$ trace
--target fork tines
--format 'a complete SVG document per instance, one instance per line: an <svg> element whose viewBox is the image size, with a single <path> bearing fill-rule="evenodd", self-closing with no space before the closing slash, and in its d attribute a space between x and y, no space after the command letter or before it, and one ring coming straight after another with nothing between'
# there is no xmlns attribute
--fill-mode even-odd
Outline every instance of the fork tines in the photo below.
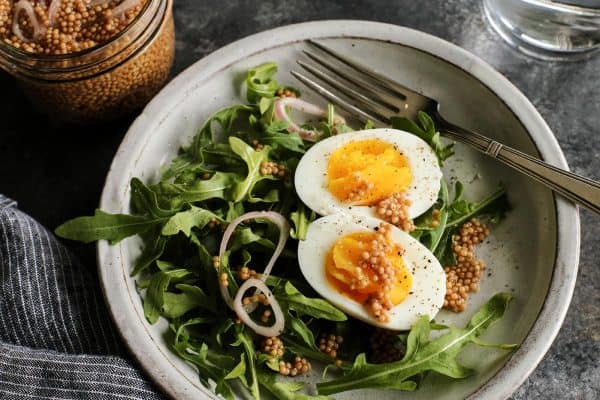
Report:
<svg viewBox="0 0 600 400"><path fill-rule="evenodd" d="M316 81L297 71L291 71L292 75L308 87L332 103L352 114L359 119L389 124L391 117L397 115L414 118L419 109L425 108L428 99L421 95L382 75L357 61L351 59L328 47L314 41L308 40L314 50L304 50L305 54L312 60L311 64L301 60L297 61L299 65L322 83Z"/></svg>

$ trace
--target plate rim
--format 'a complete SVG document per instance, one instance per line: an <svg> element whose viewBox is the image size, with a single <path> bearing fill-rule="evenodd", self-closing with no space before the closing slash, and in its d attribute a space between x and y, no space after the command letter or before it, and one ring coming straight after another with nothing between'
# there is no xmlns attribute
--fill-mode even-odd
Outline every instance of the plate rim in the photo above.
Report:
<svg viewBox="0 0 600 400"><path fill-rule="evenodd" d="M150 136L149 130L144 128L151 123L162 123L161 115L168 115L161 103L169 100L184 87L191 90L189 82L198 82L194 77L206 70L214 69L213 75L241 60L266 50L311 38L320 39L331 37L357 38L384 41L427 53L462 70L476 79L506 105L520 122L543 159L561 168L568 169L567 162L554 135L540 114L524 95L506 78L477 56L441 38L409 28L385 23L357 20L322 20L289 25L260 32L232 42L194 63L179 74L159 92L130 126L111 164L102 192L100 209L115 209L116 183L123 180L120 176L124 168L133 161L126 158L128 150L137 146ZM552 344L561 327L571 301L575 285L579 260L580 239L580 225L578 207L554 195L557 231L556 253L550 285L540 312L520 348L514 352L500 370L467 398L472 399L506 399L519 387L537 366ZM119 293L118 286L114 285L121 277L127 282L128 273L115 274L105 255L110 252L108 242L102 241L97 244L98 269L104 298L121 337L140 366L164 392L175 398L196 398L198 388L207 398L216 396L171 369L164 370L156 360L156 354L147 354L145 350L153 341L150 335L138 336L147 329L140 320L132 327L129 318L121 318L124 311L137 315L132 303L130 308L123 310L122 303L114 301ZM220 59L234 59L226 63Z"/></svg>

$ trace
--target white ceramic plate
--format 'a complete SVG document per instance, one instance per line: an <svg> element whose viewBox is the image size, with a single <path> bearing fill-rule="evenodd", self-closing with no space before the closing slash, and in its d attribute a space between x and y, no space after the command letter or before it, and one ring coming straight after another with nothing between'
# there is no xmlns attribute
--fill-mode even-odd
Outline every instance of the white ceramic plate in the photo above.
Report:
<svg viewBox="0 0 600 400"><path fill-rule="evenodd" d="M298 85L288 71L294 67L304 45L302 41L309 38L324 40L327 44L357 58L366 60L376 69L439 100L450 120L466 127L476 129L499 141L540 157L552 164L567 169L565 159L551 131L529 101L505 78L480 59L445 41L420 32L392 25L359 21L322 21L289 26L257 34L228 45L196 63L169 84L146 108L129 130L114 159L102 196L101 208L113 212L127 212L129 207L129 181L134 175L148 182L156 179L159 165L172 158L179 147L190 139L204 120L217 109L241 101L243 72L248 68L269 60L276 61L280 67L278 81ZM467 148L457 145L457 155L445 166L445 174L469 183L469 193L475 198L491 190L500 180L506 184L514 209L479 252L488 267L479 292L470 299L469 310L474 310L497 291L512 291L515 297L505 317L487 333L486 340L521 343L520 349L507 356L500 350L466 347L463 362L476 368L478 373L464 380L453 381L431 374L417 393L358 391L335 396L341 399L393 398L398 399L456 399L460 398L503 399L509 396L530 374L550 346L561 325L570 301L576 278L579 250L579 219L576 207L552 196L551 192L530 180ZM168 394L179 399L196 399L214 396L200 384L195 370L169 351L162 334L166 329L166 320L151 327L144 318L141 301L129 272L140 247L136 239L128 239L115 247L101 241L98 246L99 269L106 300L122 336L143 369ZM461 325L471 316L468 311L460 315L443 312L436 319L447 323Z"/></svg>

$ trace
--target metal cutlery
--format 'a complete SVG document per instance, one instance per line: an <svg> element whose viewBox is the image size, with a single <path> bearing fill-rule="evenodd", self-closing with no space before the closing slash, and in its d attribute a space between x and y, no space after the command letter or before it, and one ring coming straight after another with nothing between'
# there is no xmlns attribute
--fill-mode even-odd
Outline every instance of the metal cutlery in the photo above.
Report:
<svg viewBox="0 0 600 400"><path fill-rule="evenodd" d="M291 71L292 75L312 90L357 118L364 121L369 120L380 126L389 125L391 117L398 116L415 120L419 111L424 111L432 117L440 133L449 138L469 145L538 181L570 200L600 214L600 182L560 169L527 154L491 139L479 133L463 128L448 121L440 115L441 103L415 91L320 43L310 40L312 50L304 50L305 55L313 62L298 61L299 65L317 79L313 79L297 71Z"/></svg>

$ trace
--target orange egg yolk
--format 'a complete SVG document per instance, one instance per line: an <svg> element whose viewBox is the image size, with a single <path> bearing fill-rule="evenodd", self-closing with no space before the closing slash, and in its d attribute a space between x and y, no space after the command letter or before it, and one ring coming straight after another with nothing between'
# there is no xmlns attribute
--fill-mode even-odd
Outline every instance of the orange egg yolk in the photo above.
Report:
<svg viewBox="0 0 600 400"><path fill-rule="evenodd" d="M410 184L412 179L411 173L407 159L391 144L378 139L368 139L349 143L335 150L329 158L327 170L328 178L328 189L338 200L358 205L372 205L383 199L388 197L395 193L403 192Z"/></svg>
<svg viewBox="0 0 600 400"><path fill-rule="evenodd" d="M403 261L401 248L382 233L356 232L344 236L338 239L327 254L325 268L328 281L337 291L355 301L365 305L373 299L381 299L382 311L401 303L408 295L412 286L412 276Z"/></svg>

